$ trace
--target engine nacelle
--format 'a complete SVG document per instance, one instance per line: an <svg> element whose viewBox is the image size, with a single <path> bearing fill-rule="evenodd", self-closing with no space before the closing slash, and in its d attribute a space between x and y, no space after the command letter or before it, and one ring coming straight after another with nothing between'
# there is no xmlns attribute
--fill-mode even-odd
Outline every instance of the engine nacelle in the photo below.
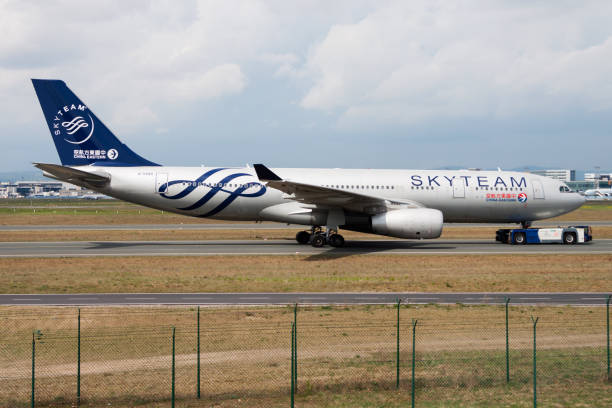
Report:
<svg viewBox="0 0 612 408"><path fill-rule="evenodd" d="M393 210L373 216L371 217L372 231L378 234L400 238L425 239L437 238L442 234L443 219L443 215L441 211L435 209L423 208L416 208L412 209L405 209Z"/></svg>

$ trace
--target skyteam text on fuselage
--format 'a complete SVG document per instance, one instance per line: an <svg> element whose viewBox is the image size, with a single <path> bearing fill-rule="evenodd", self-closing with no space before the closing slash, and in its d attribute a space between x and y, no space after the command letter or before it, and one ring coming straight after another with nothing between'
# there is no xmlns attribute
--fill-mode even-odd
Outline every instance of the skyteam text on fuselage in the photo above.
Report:
<svg viewBox="0 0 612 408"><path fill-rule="evenodd" d="M123 144L62 81L32 79L33 84L61 160L62 165L34 163L46 176L89 188L106 195L158 209L190 216L229 220L273 221L311 226L310 231L300 231L295 238L302 244L343 246L344 240L337 230L343 229L411 239L437 238L441 235L443 222L463 222L520 223L527 227L533 221L557 216L578 208L584 201L583 197L573 192L562 182L532 174L500 171L470 171L327 169L283 168L270 169L260 164L245 168L225 167L177 167L163 166L145 159Z"/></svg>

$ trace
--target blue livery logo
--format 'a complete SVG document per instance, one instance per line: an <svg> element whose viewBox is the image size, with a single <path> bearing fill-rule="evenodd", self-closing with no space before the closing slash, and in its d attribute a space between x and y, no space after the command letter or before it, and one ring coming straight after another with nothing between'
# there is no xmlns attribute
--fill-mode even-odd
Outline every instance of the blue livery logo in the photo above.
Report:
<svg viewBox="0 0 612 408"><path fill-rule="evenodd" d="M173 180L159 186L158 191L162 197L172 200L180 199L189 195L194 192L200 187L205 187L209 189L203 196L194 203L186 207L178 208L178 209L187 211L197 209L203 206L219 193L224 193L228 196L218 205L200 217L208 217L217 214L228 206L239 197L259 197L265 194L266 190L266 186L258 182L238 183L232 183L233 187L227 185L233 180L240 177L254 177L250 174L246 173L233 173L226 176L219 181L214 183L206 182L209 178L217 173L229 169L225 168L215 168L203 174L195 180ZM170 186L183 183L187 185L183 190L173 195L168 195L168 189ZM244 192L254 188L258 189L251 192Z"/></svg>

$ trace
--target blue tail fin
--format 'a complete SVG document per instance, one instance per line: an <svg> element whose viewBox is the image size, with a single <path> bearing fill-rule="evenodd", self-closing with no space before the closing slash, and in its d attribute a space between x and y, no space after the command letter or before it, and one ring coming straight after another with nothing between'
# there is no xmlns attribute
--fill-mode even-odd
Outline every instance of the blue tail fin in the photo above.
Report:
<svg viewBox="0 0 612 408"><path fill-rule="evenodd" d="M119 140L75 94L61 80L51 80L31 79L55 144L62 164L68 166L88 165L115 166L157 166L157 164L145 159L134 152Z"/></svg>

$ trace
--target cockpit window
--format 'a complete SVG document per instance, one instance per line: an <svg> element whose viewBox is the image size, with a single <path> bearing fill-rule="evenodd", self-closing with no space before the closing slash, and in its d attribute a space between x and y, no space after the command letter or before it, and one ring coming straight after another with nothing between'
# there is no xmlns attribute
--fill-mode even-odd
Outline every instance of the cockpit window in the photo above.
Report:
<svg viewBox="0 0 612 408"><path fill-rule="evenodd" d="M571 189L569 187L562 185L564 186L560 186L559 189L560 192L571 192Z"/></svg>

